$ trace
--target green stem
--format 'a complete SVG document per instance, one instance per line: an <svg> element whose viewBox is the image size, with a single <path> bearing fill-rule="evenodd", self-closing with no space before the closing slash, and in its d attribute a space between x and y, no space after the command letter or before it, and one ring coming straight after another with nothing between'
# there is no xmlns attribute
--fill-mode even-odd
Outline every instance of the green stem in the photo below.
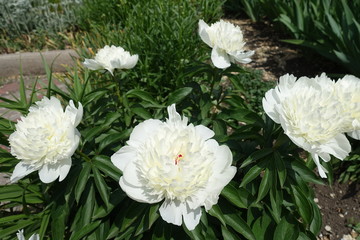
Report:
<svg viewBox="0 0 360 240"><path fill-rule="evenodd" d="M119 79L118 84L116 84L116 94L118 98L118 100L121 106L122 104L121 90L120 92L121 88L121 82ZM113 78L115 82L117 82L116 79L115 75L113 75Z"/></svg>
<svg viewBox="0 0 360 240"><path fill-rule="evenodd" d="M79 150L76 150L76 153L82 157L88 162L91 162L91 159L85 154Z"/></svg>

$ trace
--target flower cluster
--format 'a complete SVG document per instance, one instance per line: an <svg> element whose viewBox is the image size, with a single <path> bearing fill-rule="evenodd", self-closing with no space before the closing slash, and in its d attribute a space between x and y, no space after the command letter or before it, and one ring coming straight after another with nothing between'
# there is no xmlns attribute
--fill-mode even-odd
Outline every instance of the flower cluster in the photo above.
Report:
<svg viewBox="0 0 360 240"><path fill-rule="evenodd" d="M9 141L11 149L11 154L21 161L16 166L10 179L12 183L35 171L39 171L40 180L45 183L51 183L59 177L60 182L67 176L71 166L71 157L75 151L79 143L80 135L76 127L81 121L83 113L83 109L80 103L77 109L71 100L64 112L59 100L54 97L49 98L45 97L40 101L36 102L34 106L30 107L28 115L20 120L16 125L16 131L9 136Z"/></svg>
<svg viewBox="0 0 360 240"><path fill-rule="evenodd" d="M307 151L311 154L318 168L320 176L325 178L327 170L320 164L319 157L326 162L330 160L330 154L341 160L342 160L348 155L351 150L350 144L345 135L347 131L351 137L359 139L360 100L356 91L360 90L360 80L352 76L346 76L336 83L324 74L313 78L302 77L298 79L292 75L288 74L280 77L277 87L268 91L263 100L263 106L265 111L270 118L281 125L286 135L297 145Z"/></svg>
<svg viewBox="0 0 360 240"><path fill-rule="evenodd" d="M208 46L212 48L211 58L214 66L218 68L223 69L230 67L231 63L239 62L242 63L247 63L252 62L250 58L254 53L254 51L250 51L246 52L243 49L245 43L243 40L243 35L240 27L234 25L228 22L221 20L209 26L203 20L199 20L199 34L201 38Z"/></svg>
<svg viewBox="0 0 360 240"><path fill-rule="evenodd" d="M166 122L153 119L146 120L135 127L126 146L123 147L110 158L113 164L123 171L123 175L120 179L120 185L130 198L140 202L151 203L156 203L165 199L159 210L162 217L166 222L178 225L182 225L182 219L189 230L193 230L200 220L201 214L201 205L208 211L217 202L220 192L236 174L236 168L231 166L232 162L232 154L228 146L219 146L217 142L210 138L214 136L214 132L205 126L188 124L188 118L179 116L174 105L168 107L169 117Z"/></svg>

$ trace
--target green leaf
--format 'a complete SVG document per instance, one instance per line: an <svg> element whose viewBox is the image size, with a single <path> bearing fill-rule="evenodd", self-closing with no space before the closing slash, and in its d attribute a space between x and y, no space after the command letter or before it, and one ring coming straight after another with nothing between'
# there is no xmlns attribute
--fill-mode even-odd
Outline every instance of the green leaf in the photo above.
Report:
<svg viewBox="0 0 360 240"><path fill-rule="evenodd" d="M283 200L283 195L281 189L279 189L277 184L273 184L273 185L270 191L270 198L271 208L270 210L277 224L278 223L279 223L281 219L282 208Z"/></svg>
<svg viewBox="0 0 360 240"><path fill-rule="evenodd" d="M320 184L322 185L324 184L322 180L317 177L313 171L306 167L305 163L301 162L298 160L295 159L290 161L290 165L288 165L288 161L286 161L287 165L285 166L290 170L292 170L298 173L304 180L308 182L312 182L316 184Z"/></svg>
<svg viewBox="0 0 360 240"><path fill-rule="evenodd" d="M15 214L17 215L13 215L0 218L0 224L12 222L11 221L22 219L25 218L28 218L28 215L22 214Z"/></svg>
<svg viewBox="0 0 360 240"><path fill-rule="evenodd" d="M264 160L266 161L262 161L253 166L245 175L241 182L240 187L243 187L250 182L260 175L261 171L263 171L263 170L268 163L268 161Z"/></svg>
<svg viewBox="0 0 360 240"><path fill-rule="evenodd" d="M3 229L1 229L0 235L0 239L4 239L6 236L13 235L15 236L15 232L28 226L35 223L33 219L27 219L29 220L19 221L16 223L17 224L10 227Z"/></svg>
<svg viewBox="0 0 360 240"><path fill-rule="evenodd" d="M213 205L212 207L208 212L211 216L216 217L222 224L222 225L226 226L226 221L222 212L219 206L216 204L217 205Z"/></svg>
<svg viewBox="0 0 360 240"><path fill-rule="evenodd" d="M278 152L274 152L274 156L275 164L277 170L277 174L279 178L281 188L282 187L283 187L285 183L286 179L286 175L287 175L285 164L281 156Z"/></svg>
<svg viewBox="0 0 360 240"><path fill-rule="evenodd" d="M40 237L40 239L43 239L45 235L49 224L50 218L50 214L47 210L42 216L40 228L38 233Z"/></svg>
<svg viewBox="0 0 360 240"><path fill-rule="evenodd" d="M108 156L100 155L96 155L92 160L94 165L99 169L106 175L110 177L117 182L119 181L120 177L122 174L120 170L113 164Z"/></svg>
<svg viewBox="0 0 360 240"><path fill-rule="evenodd" d="M106 131L109 127L108 125L103 125L99 126L95 126L88 129L87 130L82 132L83 138L86 142L91 142L95 137L99 136L102 132Z"/></svg>
<svg viewBox="0 0 360 240"><path fill-rule="evenodd" d="M295 205L296 205L301 217L306 224L310 224L313 217L312 208L310 203L306 197L306 195L297 187L292 185L292 191L294 199Z"/></svg>
<svg viewBox="0 0 360 240"><path fill-rule="evenodd" d="M159 217L160 216L158 212L159 206L160 208L160 203L152 205L147 209L147 210L143 216L135 232L135 236L136 236L146 231L151 228L154 223Z"/></svg>
<svg viewBox="0 0 360 240"><path fill-rule="evenodd" d="M168 98L167 105L169 106L174 103L177 103L184 99L186 97L192 92L193 88L189 87L185 87L178 89L171 93L170 93Z"/></svg>
<svg viewBox="0 0 360 240"><path fill-rule="evenodd" d="M109 199L109 205L107 208L104 206L103 205L99 206L99 207L92 217L93 219L102 218L106 216L111 213L112 210L125 199L126 195L121 189L122 188L118 188L118 189L111 193Z"/></svg>
<svg viewBox="0 0 360 240"><path fill-rule="evenodd" d="M77 183L75 187L75 199L78 204L80 199L80 198L83 192L87 182L90 176L91 164L87 162L84 162L83 164L83 168L80 173L78 178Z"/></svg>
<svg viewBox="0 0 360 240"><path fill-rule="evenodd" d="M123 131L118 133L114 133L110 134L100 141L99 147L98 151L101 152L102 150L110 145L111 145L120 141L128 138L130 135L133 129L131 127L130 129L126 129Z"/></svg>
<svg viewBox="0 0 360 240"><path fill-rule="evenodd" d="M237 235L233 233L225 227L222 224L221 228L221 232L222 232L223 239L230 240L237 240L239 239Z"/></svg>
<svg viewBox="0 0 360 240"><path fill-rule="evenodd" d="M173 240L172 235L173 237L172 228L170 225L163 221L157 221L157 222L154 228L154 232L152 236L152 240Z"/></svg>
<svg viewBox="0 0 360 240"><path fill-rule="evenodd" d="M215 132L215 136L222 136L227 134L227 129L225 121L221 120L214 120L213 123L213 131Z"/></svg>
<svg viewBox="0 0 360 240"><path fill-rule="evenodd" d="M293 222L295 221L291 218L287 217L283 217L282 219L276 228L275 231L273 238L273 239L280 240L296 240L298 236L299 232L298 228Z"/></svg>
<svg viewBox="0 0 360 240"><path fill-rule="evenodd" d="M0 186L0 201L8 201L8 199L19 197L21 197L23 193L24 189L18 185L17 184L14 184L10 185Z"/></svg>
<svg viewBox="0 0 360 240"><path fill-rule="evenodd" d="M93 222L83 227L80 231L76 232L74 232L70 239L71 240L78 240L83 239L83 237L91 233L97 229L95 228L98 228L101 222L100 220Z"/></svg>
<svg viewBox="0 0 360 240"><path fill-rule="evenodd" d="M238 215L234 213L230 214L225 214L224 217L226 221L227 225L231 226L234 230L240 233L245 237L250 240L256 240L256 239L252 231L245 221Z"/></svg>
<svg viewBox="0 0 360 240"><path fill-rule="evenodd" d="M236 206L240 208L247 208L247 206L242 200L239 195L239 192L237 188L231 184L227 184L229 185L225 186L221 193L221 195L225 197L225 198Z"/></svg>
<svg viewBox="0 0 360 240"><path fill-rule="evenodd" d="M270 168L266 169L263 177L260 184L258 192L258 196L256 201L258 202L263 199L268 192L273 183L272 179L273 173L273 172Z"/></svg>
<svg viewBox="0 0 360 240"><path fill-rule="evenodd" d="M273 152L273 149L271 148L264 148L252 153L242 164L240 167L241 168L243 168L254 162L267 156Z"/></svg>
<svg viewBox="0 0 360 240"><path fill-rule="evenodd" d="M162 105L158 104L155 100L148 92L141 90L135 89L129 90L126 94L127 97L136 97L140 99L150 103L154 105L154 106L163 107Z"/></svg>
<svg viewBox="0 0 360 240"><path fill-rule="evenodd" d="M110 195L108 187L105 181L101 175L99 171L96 167L92 166L92 170L94 177L96 188L97 188L99 193L101 197L101 198L107 207L109 206L109 195Z"/></svg>
<svg viewBox="0 0 360 240"><path fill-rule="evenodd" d="M139 106L135 107L133 106L130 108L132 112L145 120L149 119L153 116L143 107Z"/></svg>
<svg viewBox="0 0 360 240"><path fill-rule="evenodd" d="M310 224L310 230L313 234L317 236L320 232L322 225L322 218L318 205L314 202L312 201L311 203L313 211L313 215L314 213L312 220Z"/></svg>

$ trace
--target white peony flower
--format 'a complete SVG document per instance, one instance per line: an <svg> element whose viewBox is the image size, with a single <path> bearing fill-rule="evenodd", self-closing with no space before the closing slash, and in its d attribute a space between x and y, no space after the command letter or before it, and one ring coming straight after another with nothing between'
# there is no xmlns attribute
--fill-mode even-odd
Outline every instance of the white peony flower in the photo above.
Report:
<svg viewBox="0 0 360 240"><path fill-rule="evenodd" d="M51 183L59 177L60 182L67 176L71 166L71 157L75 151L79 143L80 135L76 127L80 122L83 114L83 109L80 103L78 108L75 107L73 101L70 101L64 112L60 102L57 98L53 97L49 98L45 97L40 101L36 102L34 106L30 107L28 115L20 120L16 125L16 131L9 136L9 141L11 149L11 154L21 161L17 164L11 177L11 182L15 182L34 171L39 171L40 180L45 183Z"/></svg>
<svg viewBox="0 0 360 240"><path fill-rule="evenodd" d="M232 166L232 154L228 146L221 146L214 140L209 138L214 137L214 132L205 126L188 124L188 119L177 114L174 104L168 107L169 118L164 122L153 119L146 120L135 127L126 146L123 147L111 157L112 163L122 171L123 175L120 179L120 185L130 198L140 202L151 203L156 203L165 199L160 208L160 215L166 222L178 225L182 225L182 218L188 230L193 230L200 221L202 205L208 211L218 200L219 194L234 176L236 172L236 168Z"/></svg>
<svg viewBox="0 0 360 240"><path fill-rule="evenodd" d="M22 229L18 231L17 236L18 240L25 240L24 233L23 229ZM40 239L39 234L34 234L27 240L38 240Z"/></svg>
<svg viewBox="0 0 360 240"><path fill-rule="evenodd" d="M231 63L239 62L242 63L247 63L252 62L250 58L254 53L254 51L250 51L246 52L243 49L245 43L243 40L243 35L240 27L236 26L231 23L221 20L209 26L201 19L199 22L199 34L201 38L206 44L212 48L211 58L213 63L217 68L224 69L230 67Z"/></svg>
<svg viewBox="0 0 360 240"><path fill-rule="evenodd" d="M98 51L94 59L86 59L83 63L86 67L92 70L96 70L105 69L109 71L113 76L113 69L130 69L134 67L137 63L138 59L138 54L132 55L127 51L126 51L121 47L117 47L113 45L110 48L107 44L106 46Z"/></svg>
<svg viewBox="0 0 360 240"><path fill-rule="evenodd" d="M344 110L348 116L348 120L347 125L344 131L350 136L355 139L360 140L360 83L360 79L354 76L350 75L346 75L341 79L338 80L336 84L336 89L338 98L344 109Z"/></svg>
<svg viewBox="0 0 360 240"><path fill-rule="evenodd" d="M280 77L278 86L268 91L263 99L263 107L267 115L277 123L281 124L285 134L297 145L307 151L310 152L318 168L321 177L326 178L326 174L327 170L320 164L319 157L326 162L330 160L330 154L341 160L347 156L351 150L350 144L343 131L347 121L344 111L335 94L335 83L324 74L318 77L313 78L301 77L296 82L296 77L288 74Z"/></svg>

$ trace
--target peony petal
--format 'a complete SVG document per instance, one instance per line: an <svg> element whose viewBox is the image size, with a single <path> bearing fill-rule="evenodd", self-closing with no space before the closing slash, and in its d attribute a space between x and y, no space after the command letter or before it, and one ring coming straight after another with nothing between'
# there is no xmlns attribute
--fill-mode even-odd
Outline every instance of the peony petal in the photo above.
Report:
<svg viewBox="0 0 360 240"><path fill-rule="evenodd" d="M71 100L70 99L69 104L66 108L65 113L66 114L70 116L71 116L74 127L79 126L77 125L81 122L83 114L83 107L81 103L79 101L79 106L80 107L76 108L73 101Z"/></svg>
<svg viewBox="0 0 360 240"><path fill-rule="evenodd" d="M235 52L229 53L236 62L239 62L245 64L250 63L252 61L250 57L254 55L255 51L249 51L245 52L241 51L239 51Z"/></svg>
<svg viewBox="0 0 360 240"><path fill-rule="evenodd" d="M160 208L159 209L160 214L164 221L179 226L182 224L182 216L185 209L186 208L185 203L183 203L177 200L174 200L166 199L162 204Z"/></svg>
<svg viewBox="0 0 360 240"><path fill-rule="evenodd" d="M220 194L222 190L231 180L235 175L237 170L235 166L230 166L220 173L214 174L205 191L208 193L208 194L204 200L204 204L206 211L210 210L213 205L217 204L218 199Z"/></svg>
<svg viewBox="0 0 360 240"><path fill-rule="evenodd" d="M113 72L115 68L111 67L106 67L105 69L109 71L112 76L114 76Z"/></svg>
<svg viewBox="0 0 360 240"><path fill-rule="evenodd" d="M279 103L276 98L276 93L274 89L271 89L265 93L265 97L262 100L262 102L263 108L265 112L274 122L279 123L280 123L279 114L277 110L276 109L276 105L279 105Z"/></svg>
<svg viewBox="0 0 360 240"><path fill-rule="evenodd" d="M131 56L130 56L125 63L125 65L124 63L121 67L125 69L129 69L134 68L138 61L139 56L136 54Z"/></svg>
<svg viewBox="0 0 360 240"><path fill-rule="evenodd" d="M135 161L129 161L125 168L123 172L123 176L124 180L125 181L129 183L133 186L137 187L141 187L143 185L138 177L138 172L137 167L135 163Z"/></svg>
<svg viewBox="0 0 360 240"><path fill-rule="evenodd" d="M207 127L206 127L202 125L199 125L195 126L196 135L201 136L201 137L203 140L207 140L211 138L215 135L214 131L213 131Z"/></svg>
<svg viewBox="0 0 360 240"><path fill-rule="evenodd" d="M139 202L146 203L150 203L150 204L159 202L160 201L164 198L163 197L159 195L153 195L145 191L147 190L144 188L137 187L128 182L123 178L125 177L121 177L119 182L120 186L125 193L132 199Z"/></svg>
<svg viewBox="0 0 360 240"><path fill-rule="evenodd" d="M354 139L359 140L360 140L360 130L356 130L358 131L348 132L347 135Z"/></svg>
<svg viewBox="0 0 360 240"><path fill-rule="evenodd" d="M136 148L135 148L131 146L123 146L122 148L111 156L111 162L118 168L122 171L124 171L124 170L129 163L130 162L136 159Z"/></svg>
<svg viewBox="0 0 360 240"><path fill-rule="evenodd" d="M167 107L168 115L169 116L168 121L171 122L181 122L182 120L181 116L176 110L176 106L177 105L173 104L172 105Z"/></svg>
<svg viewBox="0 0 360 240"><path fill-rule="evenodd" d="M129 141L127 143L130 145L135 147L144 142L150 137L154 135L154 134L158 129L162 127L163 123L159 120L153 119L148 119L141 123L136 126L131 133Z"/></svg>
<svg viewBox="0 0 360 240"><path fill-rule="evenodd" d="M213 167L214 171L219 172L221 172L227 169L231 165L233 157L231 152L228 146L224 145L220 145L222 146L218 146L215 152L215 160L213 164Z"/></svg>
<svg viewBox="0 0 360 240"><path fill-rule="evenodd" d="M40 240L40 238L39 234L34 234L28 239L31 240Z"/></svg>
<svg viewBox="0 0 360 240"><path fill-rule="evenodd" d="M348 156L351 150L351 146L350 143L344 134L338 134L335 138L331 139L327 144L321 146L320 149L325 152L330 154L341 160L342 160Z"/></svg>
<svg viewBox="0 0 360 240"><path fill-rule="evenodd" d="M38 169L30 165L23 163L25 162L20 161L15 167L12 175L10 178L10 182L13 183L14 183L21 179L27 175L37 170L39 170Z"/></svg>
<svg viewBox="0 0 360 240"><path fill-rule="evenodd" d="M216 46L214 46L213 50L212 48L211 58L214 65L214 66L218 68L223 69L230 67L231 65L229 57L225 51L221 49Z"/></svg>
<svg viewBox="0 0 360 240"><path fill-rule="evenodd" d="M201 207L199 207L195 209L190 209L188 205L186 203L186 207L184 213L183 211L183 216L184 222L186 226L190 231L194 230L197 225L199 224L202 213L201 211Z"/></svg>
<svg viewBox="0 0 360 240"><path fill-rule="evenodd" d="M24 234L24 230L22 229L20 230L18 230L17 236L18 240L25 240Z"/></svg>
<svg viewBox="0 0 360 240"><path fill-rule="evenodd" d="M65 179L65 178L68 174L72 164L71 158L66 158L68 159L65 159L61 161L61 165L59 167L59 182L60 182Z"/></svg>
<svg viewBox="0 0 360 240"><path fill-rule="evenodd" d="M207 32L208 28L209 28L208 24L206 24L203 20L199 20L199 28L198 32L199 30L199 35L200 37L209 47L213 47L212 42L211 44L210 38Z"/></svg>
<svg viewBox="0 0 360 240"><path fill-rule="evenodd" d="M41 167L43 168L40 168L39 173L40 180L44 183L50 183L54 181L59 177L60 173L59 174L60 168L59 170L60 166L59 164L49 165L51 164L45 164Z"/></svg>
<svg viewBox="0 0 360 240"><path fill-rule="evenodd" d="M327 178L326 173L328 173L328 172L320 163L319 158L317 154L312 154L312 157L314 161L318 168L319 175L323 178Z"/></svg>
<svg viewBox="0 0 360 240"><path fill-rule="evenodd" d="M84 60L83 65L91 70L96 70L103 69L103 66L96 61L92 59L85 59L85 62Z"/></svg>

